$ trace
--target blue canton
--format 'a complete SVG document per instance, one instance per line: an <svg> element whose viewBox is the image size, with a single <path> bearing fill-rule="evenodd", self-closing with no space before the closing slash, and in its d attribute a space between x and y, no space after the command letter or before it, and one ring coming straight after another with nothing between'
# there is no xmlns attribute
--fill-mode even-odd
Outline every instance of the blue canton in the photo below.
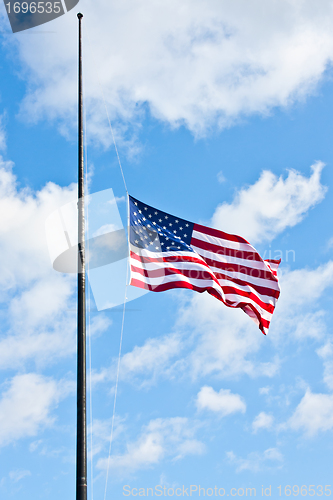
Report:
<svg viewBox="0 0 333 500"><path fill-rule="evenodd" d="M129 195L130 218L130 240L131 244L139 248L144 248L154 252L187 251L193 251L190 245L194 224L183 219L178 218L149 206L130 196Z"/></svg>

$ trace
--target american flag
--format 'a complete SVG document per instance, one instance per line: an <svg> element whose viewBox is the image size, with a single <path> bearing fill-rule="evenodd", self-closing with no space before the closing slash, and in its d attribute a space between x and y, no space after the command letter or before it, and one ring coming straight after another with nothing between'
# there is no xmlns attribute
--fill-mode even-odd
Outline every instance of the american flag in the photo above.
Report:
<svg viewBox="0 0 333 500"><path fill-rule="evenodd" d="M278 260L263 260L255 249L243 238L181 219L145 204L129 195L131 285L157 292L175 288L186 288L201 292L206 291L229 307L240 308L257 324L263 333L267 333L276 302L280 293L277 276Z"/></svg>

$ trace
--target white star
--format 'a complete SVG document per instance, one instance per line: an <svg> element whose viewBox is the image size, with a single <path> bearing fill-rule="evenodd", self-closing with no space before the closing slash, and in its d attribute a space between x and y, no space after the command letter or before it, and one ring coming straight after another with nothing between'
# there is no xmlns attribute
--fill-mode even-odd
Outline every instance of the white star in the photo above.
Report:
<svg viewBox="0 0 333 500"><path fill-rule="evenodd" d="M176 234L177 231L176 230L172 231Z"/></svg>
<svg viewBox="0 0 333 500"><path fill-rule="evenodd" d="M169 240L168 236L167 238L166 236L166 240Z"/></svg>
<svg viewBox="0 0 333 500"><path fill-rule="evenodd" d="M137 202L135 202L134 203L137 207Z"/></svg>
<svg viewBox="0 0 333 500"><path fill-rule="evenodd" d="M166 214L165 219L168 219L168 216Z"/></svg>
<svg viewBox="0 0 333 500"><path fill-rule="evenodd" d="M169 223L169 226L172 226L172 223Z"/></svg>
<svg viewBox="0 0 333 500"><path fill-rule="evenodd" d="M166 226L162 226L164 227L162 228L166 230Z"/></svg>
<svg viewBox="0 0 333 500"><path fill-rule="evenodd" d="M186 227L189 227L189 224L186 224Z"/></svg>
<svg viewBox="0 0 333 500"><path fill-rule="evenodd" d="M179 222L176 218L175 222L178 223Z"/></svg>
<svg viewBox="0 0 333 500"><path fill-rule="evenodd" d="M173 245L176 243L172 242L172 246Z"/></svg>
<svg viewBox="0 0 333 500"><path fill-rule="evenodd" d="M152 226L149 224L146 226L149 228Z"/></svg>
<svg viewBox="0 0 333 500"><path fill-rule="evenodd" d="M159 222L162 222L162 219L159 219Z"/></svg>
<svg viewBox="0 0 333 500"><path fill-rule="evenodd" d="M141 214L142 214L142 211L140 210L137 211Z"/></svg>
<svg viewBox="0 0 333 500"><path fill-rule="evenodd" d="M145 221L146 221L146 218L144 216L142 220Z"/></svg>
<svg viewBox="0 0 333 500"><path fill-rule="evenodd" d="M145 244L145 247L148 248L148 244Z"/></svg>
<svg viewBox="0 0 333 500"><path fill-rule="evenodd" d="M133 212L133 213L136 217L137 213L137 212Z"/></svg>
<svg viewBox="0 0 333 500"><path fill-rule="evenodd" d="M150 218L153 216L150 214L147 216Z"/></svg>
<svg viewBox="0 0 333 500"><path fill-rule="evenodd" d="M156 222L155 221L151 222L154 224L152 225L156 225Z"/></svg>
<svg viewBox="0 0 333 500"><path fill-rule="evenodd" d="M184 235L185 239L187 236L185 233Z"/></svg>
<svg viewBox="0 0 333 500"><path fill-rule="evenodd" d="M146 207L144 207L144 210L148 210L148 208Z"/></svg>
<svg viewBox="0 0 333 500"><path fill-rule="evenodd" d="M164 242L161 242L161 245L164 245Z"/></svg>
<svg viewBox="0 0 333 500"><path fill-rule="evenodd" d="M156 215L158 215L158 212L156 211L153 213Z"/></svg>
<svg viewBox="0 0 333 500"><path fill-rule="evenodd" d="M178 245L178 249L181 249L180 245L179 247Z"/></svg>
<svg viewBox="0 0 333 500"><path fill-rule="evenodd" d="M135 240L136 245L138 242L139 244L139 240Z"/></svg>
<svg viewBox="0 0 333 500"><path fill-rule="evenodd" d="M181 230L184 228L182 227L178 228Z"/></svg>

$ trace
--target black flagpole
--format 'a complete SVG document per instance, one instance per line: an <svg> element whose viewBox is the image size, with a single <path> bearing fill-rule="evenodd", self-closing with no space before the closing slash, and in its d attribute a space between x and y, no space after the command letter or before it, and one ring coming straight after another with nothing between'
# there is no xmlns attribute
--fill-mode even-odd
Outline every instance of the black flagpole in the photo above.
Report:
<svg viewBox="0 0 333 500"><path fill-rule="evenodd" d="M87 466L86 427L86 314L85 291L85 232L84 209L84 162L83 139L83 106L82 83L82 47L81 26L82 14L78 12L79 36L79 83L78 92L79 96L78 103L78 249L78 291L77 344L77 438L76 477L76 500L87 500Z"/></svg>

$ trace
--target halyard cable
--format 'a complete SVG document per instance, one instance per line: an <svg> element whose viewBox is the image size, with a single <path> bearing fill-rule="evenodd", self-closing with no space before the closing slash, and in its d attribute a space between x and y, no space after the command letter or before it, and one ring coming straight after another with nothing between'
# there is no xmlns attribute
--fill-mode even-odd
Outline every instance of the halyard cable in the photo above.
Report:
<svg viewBox="0 0 333 500"><path fill-rule="evenodd" d="M120 341L119 348L118 361L116 379L114 399L113 413L112 417L111 430L110 438L109 451L107 465L106 481L105 485L104 500L106 500L107 487L108 481L110 461L112 445L114 425L115 415L116 403L118 386L120 366L121 354L123 334L125 315L125 311L127 296L128 266L127 264L126 282L125 293L123 305L123 310L122 321Z"/></svg>
<svg viewBox="0 0 333 500"><path fill-rule="evenodd" d="M91 336L91 300L90 285L88 285L88 345L89 367L89 408L90 430L90 472L91 494L91 500L94 498L93 491L93 423L92 400L92 359ZM86 215L88 234L89 236L89 178L88 164L87 141L86 109L84 96L83 92L83 97L84 133L85 162L85 176L86 198L88 202L86 205ZM88 258L87 263L87 273L89 277L89 263L89 237L87 241ZM84 82L84 74L83 76L83 84Z"/></svg>
<svg viewBox="0 0 333 500"><path fill-rule="evenodd" d="M126 305L127 295L128 279L129 275L129 267L127 262L126 273L126 282L124 299L123 304L123 309L121 330L119 348L116 378L113 411L111 425L108 459L107 463L106 480L105 485L104 500L106 500L107 489L108 483L110 462L114 429L116 406L119 378L121 355L122 345L124 326ZM128 209L128 192L124 174L118 150L110 118L108 111L104 94L102 86L100 81L98 72L96 66L94 62L95 68L95 72L102 96L108 122L111 133L114 146L126 193L127 197L127 207ZM92 52L92 45L90 42L89 34L87 33L88 42L89 42L91 50ZM127 209L127 220L129 219L129 213ZM93 62L95 60L93 56Z"/></svg>
<svg viewBox="0 0 333 500"><path fill-rule="evenodd" d="M99 85L102 96L105 109L113 141L114 146L118 161L126 193L128 194L128 192L124 174L119 154L114 134L113 129L110 118L103 90L99 77L99 74L97 70L95 62L95 58L93 56L93 62L95 69L95 74L97 78L98 85ZM90 48L93 53L93 51L92 44L91 44L88 32L87 33L87 37L89 45L90 43Z"/></svg>

